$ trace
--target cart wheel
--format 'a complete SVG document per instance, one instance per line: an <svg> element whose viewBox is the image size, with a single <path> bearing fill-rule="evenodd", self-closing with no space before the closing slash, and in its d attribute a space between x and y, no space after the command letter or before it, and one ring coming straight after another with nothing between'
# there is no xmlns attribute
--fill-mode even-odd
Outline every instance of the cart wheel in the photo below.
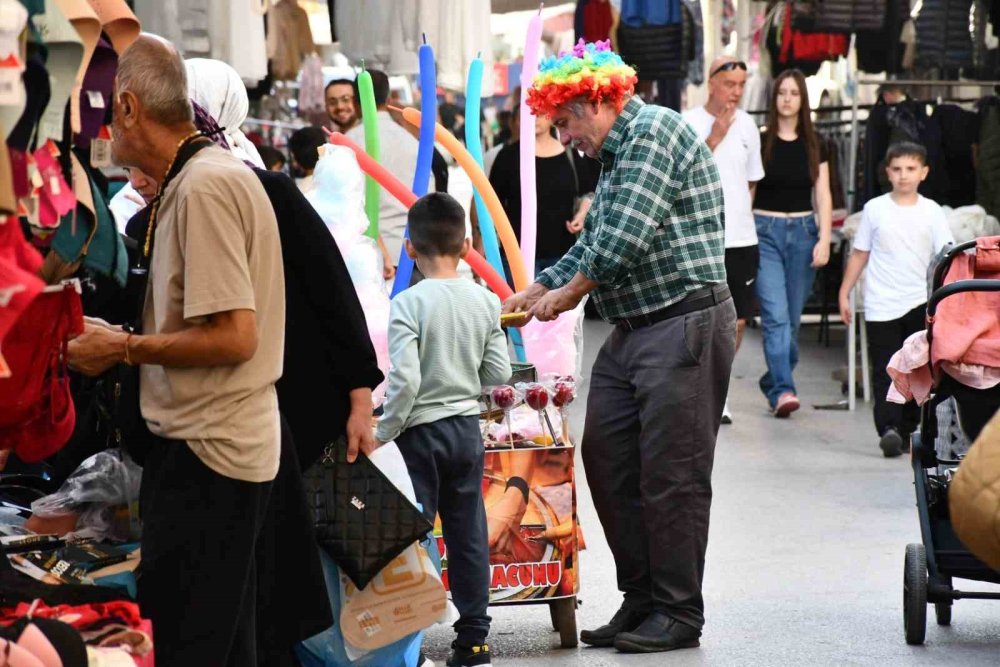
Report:
<svg viewBox="0 0 1000 667"><path fill-rule="evenodd" d="M906 546L904 569L904 627L906 643L913 645L919 645L924 643L926 631L928 580L926 561L926 551L922 544L912 543Z"/></svg>
<svg viewBox="0 0 1000 667"><path fill-rule="evenodd" d="M937 624L941 626L948 626L951 624L952 610L952 603L950 602L943 602L935 603L935 611Z"/></svg>
<svg viewBox="0 0 1000 667"><path fill-rule="evenodd" d="M554 600L550 604L550 609L555 629L560 633L561 648L575 648L578 644L577 626L575 613L576 609L576 596Z"/></svg>

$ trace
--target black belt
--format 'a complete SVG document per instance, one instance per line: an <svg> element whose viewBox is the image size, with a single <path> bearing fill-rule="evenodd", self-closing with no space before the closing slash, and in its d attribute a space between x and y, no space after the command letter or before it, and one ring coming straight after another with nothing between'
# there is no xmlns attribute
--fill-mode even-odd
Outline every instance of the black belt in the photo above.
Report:
<svg viewBox="0 0 1000 667"><path fill-rule="evenodd" d="M705 309L724 302L732 297L727 284L721 283L710 287L703 288L691 293L681 301L655 312L617 320L613 323L622 328L631 331L658 323L665 320Z"/></svg>

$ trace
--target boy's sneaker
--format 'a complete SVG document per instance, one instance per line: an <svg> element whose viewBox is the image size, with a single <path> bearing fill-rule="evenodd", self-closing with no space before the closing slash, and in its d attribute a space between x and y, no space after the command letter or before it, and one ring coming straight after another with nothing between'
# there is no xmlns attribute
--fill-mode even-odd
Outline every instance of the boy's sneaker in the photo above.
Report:
<svg viewBox="0 0 1000 667"><path fill-rule="evenodd" d="M894 428L888 428L882 436L879 442L879 445L885 458L899 457L902 453L903 443L903 439L899 432Z"/></svg>
<svg viewBox="0 0 1000 667"><path fill-rule="evenodd" d="M484 665L491 665L491 659L489 645L485 644L469 647L459 645L456 641L452 645L453 651L451 656L447 662L447 667L476 667Z"/></svg>
<svg viewBox="0 0 1000 667"><path fill-rule="evenodd" d="M733 423L732 414L729 407L727 398L722 414L721 421L721 425L730 425Z"/></svg>

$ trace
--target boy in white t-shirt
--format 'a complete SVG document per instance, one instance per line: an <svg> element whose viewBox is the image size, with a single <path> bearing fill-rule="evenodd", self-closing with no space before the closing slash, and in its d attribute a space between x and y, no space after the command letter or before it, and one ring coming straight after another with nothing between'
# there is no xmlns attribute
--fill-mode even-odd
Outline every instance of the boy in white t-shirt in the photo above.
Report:
<svg viewBox="0 0 1000 667"><path fill-rule="evenodd" d="M890 146L886 158L886 171L893 188L892 192L870 200L865 206L839 294L840 313L845 323L851 323L850 294L863 270L867 269L864 291L864 309L875 396L874 417L884 457L899 456L919 423L919 410L914 402L901 405L886 401L891 381L886 369L891 357L910 335L924 329L927 294L927 271L934 256L946 245L954 242L943 211L938 204L918 194L918 186L928 175L926 150L917 143L903 142Z"/></svg>

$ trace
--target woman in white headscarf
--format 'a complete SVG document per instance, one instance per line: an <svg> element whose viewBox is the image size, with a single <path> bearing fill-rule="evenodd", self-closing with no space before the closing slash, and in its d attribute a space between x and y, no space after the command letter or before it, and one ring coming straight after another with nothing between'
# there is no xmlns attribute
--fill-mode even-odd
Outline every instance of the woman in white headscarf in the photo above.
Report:
<svg viewBox="0 0 1000 667"><path fill-rule="evenodd" d="M191 100L211 116L223 130L223 134L228 147L235 156L257 168L264 169L264 163L255 146L240 129L249 112L249 101L246 87L236 71L230 65L218 60L196 58L185 60L188 83L188 93ZM132 177L129 182L108 203L120 233L124 233L127 222L150 201L151 195L138 192L132 184Z"/></svg>
<svg viewBox="0 0 1000 667"><path fill-rule="evenodd" d="M234 155L258 168L264 169L264 164L255 146L240 129L247 117L249 110L249 101L246 87L236 70L222 61L209 59L193 58L185 61L187 73L189 97L211 115L223 129L225 137Z"/></svg>

